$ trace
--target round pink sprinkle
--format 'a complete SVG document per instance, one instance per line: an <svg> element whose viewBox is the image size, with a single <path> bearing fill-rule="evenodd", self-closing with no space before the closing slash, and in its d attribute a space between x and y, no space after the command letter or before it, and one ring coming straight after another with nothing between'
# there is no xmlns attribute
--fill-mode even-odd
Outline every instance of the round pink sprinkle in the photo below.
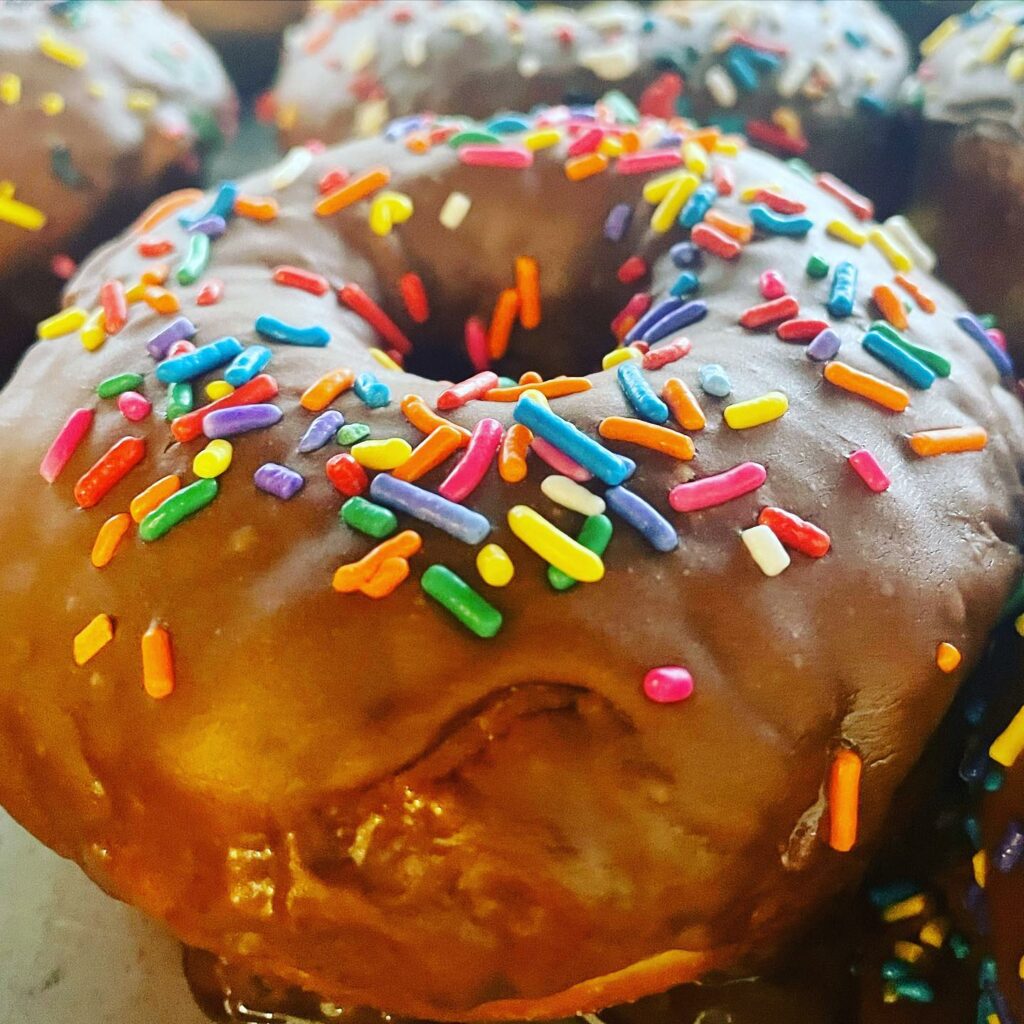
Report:
<svg viewBox="0 0 1024 1024"><path fill-rule="evenodd" d="M652 669L645 674L643 685L644 693L651 700L658 703L672 703L684 700L691 696L694 688L693 680L689 671L679 666L664 666Z"/></svg>
<svg viewBox="0 0 1024 1024"><path fill-rule="evenodd" d="M133 391L126 391L119 395L117 401L118 407L123 416L131 422L137 422L147 417L151 411L151 403L140 393Z"/></svg>

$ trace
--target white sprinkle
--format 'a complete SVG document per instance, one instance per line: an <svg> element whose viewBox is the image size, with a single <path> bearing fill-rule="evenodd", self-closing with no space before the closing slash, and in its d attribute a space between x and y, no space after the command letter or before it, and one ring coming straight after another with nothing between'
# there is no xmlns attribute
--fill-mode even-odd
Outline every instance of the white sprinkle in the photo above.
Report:
<svg viewBox="0 0 1024 1024"><path fill-rule="evenodd" d="M915 265L928 272L932 270L936 262L935 252L924 242L909 221L901 215L895 215L885 221L884 226L891 238L908 253Z"/></svg>
<svg viewBox="0 0 1024 1024"><path fill-rule="evenodd" d="M471 201L468 196L460 192L451 192L445 201L439 213L439 220L442 226L450 230L455 230L460 226L471 208Z"/></svg>
<svg viewBox="0 0 1024 1024"><path fill-rule="evenodd" d="M540 58L533 54L523 54L518 61L518 70L521 77L526 78L530 78L534 77L540 72L542 65Z"/></svg>
<svg viewBox="0 0 1024 1024"><path fill-rule="evenodd" d="M586 516L602 514L606 506L604 499L599 495L595 494L575 481L563 475L553 474L545 477L541 484L541 489L544 495L557 504Z"/></svg>
<svg viewBox="0 0 1024 1024"><path fill-rule="evenodd" d="M271 172L271 185L274 190L281 190L294 183L311 164L313 157L312 152L305 146L294 146Z"/></svg>
<svg viewBox="0 0 1024 1024"><path fill-rule="evenodd" d="M387 122L389 118L389 108L387 99L381 98L374 100L369 100L358 105L355 112L354 127L354 134L359 137L366 137L378 134Z"/></svg>
<svg viewBox="0 0 1024 1024"><path fill-rule="evenodd" d="M425 62L427 54L427 33L421 29L416 31L407 31L403 37L401 46L403 58L407 66L415 68L420 66Z"/></svg>
<svg viewBox="0 0 1024 1024"><path fill-rule="evenodd" d="M794 56L789 59L778 78L776 88L779 95L785 98L790 98L796 95L811 69L811 63L806 57Z"/></svg>
<svg viewBox="0 0 1024 1024"><path fill-rule="evenodd" d="M778 538L768 526L761 524L741 532L742 540L757 565L766 576L775 577L785 570L790 564L790 557Z"/></svg>
<svg viewBox="0 0 1024 1024"><path fill-rule="evenodd" d="M730 77L720 65L713 65L705 74L705 85L715 102L720 106L728 108L733 107L737 100L737 88Z"/></svg>
<svg viewBox="0 0 1024 1024"><path fill-rule="evenodd" d="M371 34L367 34L349 51L346 63L347 69L354 74L363 70L373 61L377 54L377 46L375 37Z"/></svg>
<svg viewBox="0 0 1024 1024"><path fill-rule="evenodd" d="M592 71L600 78L606 81L615 81L625 79L634 73L639 65L639 48L636 40L624 39L620 43L610 46L595 48L580 53L578 59L580 65Z"/></svg>

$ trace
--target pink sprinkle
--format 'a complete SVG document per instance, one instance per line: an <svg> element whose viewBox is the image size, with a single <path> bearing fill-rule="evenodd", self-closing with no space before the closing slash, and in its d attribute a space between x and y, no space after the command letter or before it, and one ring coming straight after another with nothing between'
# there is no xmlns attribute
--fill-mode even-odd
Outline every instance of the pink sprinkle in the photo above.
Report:
<svg viewBox="0 0 1024 1024"><path fill-rule="evenodd" d="M223 295L224 289L224 285L222 281L218 279L208 279L203 285L198 294L196 300L197 304L201 306L207 306L214 305L219 302Z"/></svg>
<svg viewBox="0 0 1024 1024"><path fill-rule="evenodd" d="M190 340L182 339L173 343L168 350L167 354L167 358L173 358L194 352L197 348Z"/></svg>
<svg viewBox="0 0 1024 1024"><path fill-rule="evenodd" d="M669 491L669 502L673 509L680 512L694 512L717 506L756 490L765 482L767 475L766 469L758 463L745 462L725 472L677 485Z"/></svg>
<svg viewBox="0 0 1024 1024"><path fill-rule="evenodd" d="M531 442L530 447L545 463L557 472L579 483L587 482L593 478L590 472L543 438L535 436Z"/></svg>
<svg viewBox="0 0 1024 1024"><path fill-rule="evenodd" d="M647 274L648 270L647 264L640 256L634 255L628 258L622 263L617 272L617 276L619 281L624 284L632 283L636 281Z"/></svg>
<svg viewBox="0 0 1024 1024"><path fill-rule="evenodd" d="M732 195L735 188L735 176L734 171L731 165L723 163L719 163L714 168L712 174L712 181L719 195L726 196Z"/></svg>
<svg viewBox="0 0 1024 1024"><path fill-rule="evenodd" d="M453 502L462 502L476 489L492 464L503 437L503 426L496 420L489 418L479 420L473 431L462 458L438 488L438 492L444 497Z"/></svg>
<svg viewBox="0 0 1024 1024"><path fill-rule="evenodd" d="M569 145L566 156L572 157L587 154L596 151L604 137L604 131L596 126L585 131Z"/></svg>
<svg viewBox="0 0 1024 1024"><path fill-rule="evenodd" d="M683 161L680 151L660 150L650 150L642 152L627 154L620 157L616 165L616 172L623 175L638 174L668 170L681 165Z"/></svg>
<svg viewBox="0 0 1024 1024"><path fill-rule="evenodd" d="M474 316L467 319L465 326L465 345L468 357L474 369L480 372L487 370L490 364L488 346L487 331L483 321L478 317Z"/></svg>
<svg viewBox="0 0 1024 1024"><path fill-rule="evenodd" d="M759 289L761 294L765 299L770 300L779 298L786 294L787 290L786 284L780 273L774 270L766 270L759 276Z"/></svg>
<svg viewBox="0 0 1024 1024"><path fill-rule="evenodd" d="M485 393L493 388L498 387L499 381L498 376L492 371L486 370L460 382L453 384L439 395L436 404L437 409L441 411L450 411L460 408L472 400L482 398Z"/></svg>
<svg viewBox="0 0 1024 1024"><path fill-rule="evenodd" d="M132 391L126 391L119 395L117 401L118 408L124 417L131 422L139 422L150 414L152 407L150 401L138 392Z"/></svg>
<svg viewBox="0 0 1024 1024"><path fill-rule="evenodd" d="M1004 352L1007 352L1007 343L1005 334L1000 328L991 328L985 331L994 344Z"/></svg>
<svg viewBox="0 0 1024 1024"><path fill-rule="evenodd" d="M687 355L692 347L689 338L680 337L646 352L642 359L642 367L646 370L657 370Z"/></svg>
<svg viewBox="0 0 1024 1024"><path fill-rule="evenodd" d="M39 473L49 484L56 480L75 452L91 426L94 415L92 409L80 408L71 414L49 447L40 465Z"/></svg>
<svg viewBox="0 0 1024 1024"><path fill-rule="evenodd" d="M852 453L848 458L850 464L871 491L877 493L884 492L891 484L891 479L872 453L864 448Z"/></svg>
<svg viewBox="0 0 1024 1024"><path fill-rule="evenodd" d="M680 666L664 666L652 669L646 673L643 683L644 694L651 700L657 703L673 703L683 701L692 695L694 687L693 679L689 671Z"/></svg>
<svg viewBox="0 0 1024 1024"><path fill-rule="evenodd" d="M481 144L464 146L458 150L459 161L465 165L515 169L522 169L532 166L534 153L522 147Z"/></svg>

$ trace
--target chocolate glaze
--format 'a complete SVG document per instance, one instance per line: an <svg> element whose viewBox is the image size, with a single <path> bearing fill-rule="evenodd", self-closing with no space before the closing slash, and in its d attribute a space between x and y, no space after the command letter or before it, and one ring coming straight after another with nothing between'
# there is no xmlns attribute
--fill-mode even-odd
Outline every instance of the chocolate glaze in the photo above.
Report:
<svg viewBox="0 0 1024 1024"><path fill-rule="evenodd" d="M332 367L372 370L394 390L391 406L371 412L349 392L334 406L381 437L421 438L397 409L408 391L435 402L441 382L381 369L369 352L373 332L332 299L271 284L270 268L288 262L364 286L415 337L433 373L462 373L457 328L469 314L487 315L520 254L539 260L545 314L540 330L514 332L509 367L580 368L612 345L604 316L634 293L614 273L627 255L642 254L652 266L651 291L661 297L678 274L665 251L685 233L651 234L640 179L610 172L573 184L564 175L565 143L540 153L526 172L464 166L446 144L416 156L401 143L370 139L327 151L277 197L281 213L274 222L233 221L201 282L177 290L202 344L229 334L253 342L257 314L330 328L326 350L273 346L283 424L239 440L219 497L208 509L151 545L130 535L106 570L94 570L87 556L100 523L151 481L174 471L187 480L199 442L175 445L158 417L130 426L91 390L113 372L146 371L145 392L161 407L145 342L168 322L140 304L126 329L89 354L72 337L35 346L0 399L0 455L9 481L0 520L0 758L0 800L45 843L79 862L102 887L166 922L186 942L335 1001L442 1019L559 1015L621 1002L715 970L750 973L857 876L883 835L890 802L979 652L1019 570L1019 457L1024 418L984 353L951 322L960 300L923 272L913 275L939 305L934 317L913 310L908 337L949 354L955 371L895 416L829 385L800 347L737 325L764 269L780 271L808 315L822 315L829 283L804 276L808 255L857 262L862 280L853 317L836 324L847 363L889 376L858 344L869 321L868 290L893 272L873 245L856 250L823 232L846 208L771 156L745 150L735 162L738 189L774 181L815 220L809 238L760 237L732 264L707 256L700 283L710 313L688 330L693 354L647 377L657 390L674 373L694 387L701 364L723 363L738 399L782 389L792 405L782 420L742 433L723 426L720 400L701 396L709 420L687 465L633 448L639 467L629 486L668 514L682 536L678 550L660 555L618 521L603 582L554 594L542 565L505 527L508 507L527 502L572 534L580 519L540 496L545 467L532 455L527 482L509 486L492 471L471 498L518 567L511 587L491 592L475 574L475 550L428 527L410 579L382 602L331 591L332 572L372 546L335 519L341 500L321 472L329 451L298 457L294 447L311 418L297 406L301 391ZM326 219L311 215L320 176L340 166L353 174L383 163L416 207L411 219L384 239L368 230L365 203ZM829 531L834 551L766 579L738 541L763 505L782 505ZM836 854L821 840L824 778L840 744L864 758L860 836L852 854ZM432 562L447 563L504 611L505 626L493 641L478 640L422 595L417 576ZM749 460L765 464L769 480L758 492L702 514L668 512L668 487ZM146 460L92 512L74 507L72 484L119 436L147 437ZM130 234L99 251L70 286L66 301L92 306L105 279L136 280L147 265ZM171 698L154 703L141 688L139 637L156 620L172 631L179 684ZM35 471L42 453L74 407L96 405L96 424L60 480L48 487ZM592 391L556 400L557 411L594 437L604 416L629 414L612 372L594 372ZM985 451L920 460L909 453L906 432L971 422L991 435ZM650 667L685 664L697 690L683 705L655 705L640 686ZM299 468L308 483L289 504L254 490L251 473L268 460ZM100 611L116 618L116 639L81 669L71 663L71 638ZM418 332L400 309L396 279L409 269L423 276L435 317ZM870 494L845 461L860 446L872 450L894 479L885 495ZM615 246L600 237L606 213L618 201L637 209L628 237ZM453 189L473 199L458 231L440 229L437 212ZM464 426L487 414L509 425L513 407L487 401L451 414ZM954 642L965 658L951 678L935 668L936 643ZM212 276L225 282L220 304L198 308L197 289ZM152 230L184 252L186 233L171 219ZM271 171L240 183L247 195L271 193ZM733 195L717 207L744 220L749 209ZM435 488L448 465L421 481Z"/></svg>

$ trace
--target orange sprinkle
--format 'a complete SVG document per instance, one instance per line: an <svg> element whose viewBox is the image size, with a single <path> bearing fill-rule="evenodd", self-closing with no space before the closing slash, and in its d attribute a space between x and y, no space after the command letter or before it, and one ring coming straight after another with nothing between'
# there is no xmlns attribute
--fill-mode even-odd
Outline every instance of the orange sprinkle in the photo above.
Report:
<svg viewBox="0 0 1024 1024"><path fill-rule="evenodd" d="M638 132L634 129L628 129L623 131L620 137L624 153L636 153L641 147L642 141Z"/></svg>
<svg viewBox="0 0 1024 1024"><path fill-rule="evenodd" d="M392 474L395 478L409 482L414 482L441 464L452 454L465 444L459 429L446 423L441 423L424 438L415 448L405 462L393 470Z"/></svg>
<svg viewBox="0 0 1024 1024"><path fill-rule="evenodd" d="M519 382L520 385L531 385L541 383L544 379L541 374L535 371L526 371L520 375Z"/></svg>
<svg viewBox="0 0 1024 1024"><path fill-rule="evenodd" d="M191 188L173 192L157 200L146 209L134 223L131 230L135 234L145 234L177 212L200 201L204 196L203 190Z"/></svg>
<svg viewBox="0 0 1024 1024"><path fill-rule="evenodd" d="M180 489L180 478L176 475L168 475L155 482L134 497L131 501L129 506L131 517L135 523L140 523L147 515L161 504L169 497Z"/></svg>
<svg viewBox="0 0 1024 1024"><path fill-rule="evenodd" d="M706 425L706 419L697 399L685 382L678 378L671 378L665 383L662 393L662 397L668 406L675 420L684 430L702 430Z"/></svg>
<svg viewBox="0 0 1024 1024"><path fill-rule="evenodd" d="M516 317L519 303L519 296L517 290L509 288L501 292L496 303L488 331L488 355L493 360L500 359L505 355L509 343L512 327Z"/></svg>
<svg viewBox="0 0 1024 1024"><path fill-rule="evenodd" d="M491 389L484 393L484 400L498 402L514 402L528 390L536 390L547 398L551 399L584 392L592 388L592 383L588 378L574 377L559 377L549 380L539 380L508 387Z"/></svg>
<svg viewBox="0 0 1024 1024"><path fill-rule="evenodd" d="M716 126L708 126L692 131L687 134L687 141L693 141L698 143L709 153L714 151L718 140L721 136L721 130Z"/></svg>
<svg viewBox="0 0 1024 1024"><path fill-rule="evenodd" d="M838 852L849 852L856 843L858 827L858 815L862 759L853 750L843 749L838 751L831 765L828 787L829 821L829 831L828 844Z"/></svg>
<svg viewBox="0 0 1024 1024"><path fill-rule="evenodd" d="M887 321L898 330L906 329L908 322L905 309L900 299L892 289L887 284L879 284L872 291L873 300Z"/></svg>
<svg viewBox="0 0 1024 1024"><path fill-rule="evenodd" d="M150 285L143 291L143 299L148 306L158 313L166 315L180 311L180 301L176 295L160 286Z"/></svg>
<svg viewBox="0 0 1024 1024"><path fill-rule="evenodd" d="M909 435L910 448L919 456L926 457L950 453L984 450L987 444L988 436L985 429L975 426L945 428L919 432Z"/></svg>
<svg viewBox="0 0 1024 1024"><path fill-rule="evenodd" d="M936 654L936 662L939 669L943 672L948 674L956 670L962 662L962 654L956 646L947 642L941 642L937 645Z"/></svg>
<svg viewBox="0 0 1024 1024"><path fill-rule="evenodd" d="M691 460L696 452L692 439L686 435L671 429L632 418L614 416L603 419L599 425L599 433L602 438L634 443L681 460Z"/></svg>
<svg viewBox="0 0 1024 1024"><path fill-rule="evenodd" d="M566 177L572 181L578 181L601 173L607 169L609 162L608 157L598 152L591 152L566 160L564 167Z"/></svg>
<svg viewBox="0 0 1024 1024"><path fill-rule="evenodd" d="M73 639L73 657L76 665L81 666L89 661L114 638L114 623L109 615L102 613L94 617Z"/></svg>
<svg viewBox="0 0 1024 1024"><path fill-rule="evenodd" d="M141 645L143 669L143 684L146 692L154 701L168 697L175 689L175 676L173 654L170 634L164 627L155 624L150 626L142 636Z"/></svg>
<svg viewBox="0 0 1024 1024"><path fill-rule="evenodd" d="M440 416L432 410L420 396L413 394L404 396L400 404L401 411L408 421L423 434L428 435L441 426L451 427L460 433L460 447L464 447L468 442L471 435L470 431Z"/></svg>
<svg viewBox="0 0 1024 1024"><path fill-rule="evenodd" d="M170 272L169 264L163 263L154 265L143 272L140 278L141 283L147 285L161 285L165 284Z"/></svg>
<svg viewBox="0 0 1024 1024"><path fill-rule="evenodd" d="M516 423L507 430L501 444L498 461L499 476L507 483L517 483L525 479L528 470L527 461L527 453L533 438L532 432L522 424Z"/></svg>
<svg viewBox="0 0 1024 1024"><path fill-rule="evenodd" d="M395 558L406 559L416 554L422 546L422 537L414 530L405 530L379 544L360 560L340 566L334 574L332 585L335 590L342 593L350 593L358 590L373 578L388 559Z"/></svg>
<svg viewBox="0 0 1024 1024"><path fill-rule="evenodd" d="M749 243L753 236L753 225L739 221L715 209L710 209L704 217L705 222L710 224L729 236L744 244Z"/></svg>
<svg viewBox="0 0 1024 1024"><path fill-rule="evenodd" d="M517 257L515 261L516 286L519 297L519 312L520 324L526 329L535 329L541 323L541 301L539 283L539 268L536 260L531 257Z"/></svg>
<svg viewBox="0 0 1024 1024"><path fill-rule="evenodd" d="M103 568L111 561L121 541L131 526L131 517L126 513L119 513L106 520L100 528L95 539L91 554L91 563L97 568Z"/></svg>
<svg viewBox="0 0 1024 1024"><path fill-rule="evenodd" d="M319 216L329 216L372 194L387 185L390 180L390 171L384 167L376 167L361 175L346 182L342 187L318 200L314 207L315 213Z"/></svg>
<svg viewBox="0 0 1024 1024"><path fill-rule="evenodd" d="M236 215L263 222L275 220L279 213L279 205L274 197L255 197L240 195L236 198L233 209Z"/></svg>
<svg viewBox="0 0 1024 1024"><path fill-rule="evenodd" d="M826 380L848 392L865 398L891 411L902 412L910 403L910 395L903 389L865 372L860 371L840 361L833 361L825 365L823 373Z"/></svg>
<svg viewBox="0 0 1024 1024"><path fill-rule="evenodd" d="M428 135L424 132L418 132L410 135L406 140L405 144L408 151L414 153L421 154L427 152L431 147L431 143Z"/></svg>
<svg viewBox="0 0 1024 1024"><path fill-rule="evenodd" d="M375 573L359 587L360 592L373 599L381 599L391 594L408 576L410 571L409 563L405 557L390 557L385 559Z"/></svg>
<svg viewBox="0 0 1024 1024"><path fill-rule="evenodd" d="M922 311L930 314L934 313L937 307L933 299L923 292L917 284L908 279L905 275L899 273L895 275L894 279L898 285L908 292Z"/></svg>
<svg viewBox="0 0 1024 1024"><path fill-rule="evenodd" d="M354 372L344 367L328 372L307 389L300 398L300 405L305 409L312 412L319 412L323 410L341 394L351 388L355 380Z"/></svg>

